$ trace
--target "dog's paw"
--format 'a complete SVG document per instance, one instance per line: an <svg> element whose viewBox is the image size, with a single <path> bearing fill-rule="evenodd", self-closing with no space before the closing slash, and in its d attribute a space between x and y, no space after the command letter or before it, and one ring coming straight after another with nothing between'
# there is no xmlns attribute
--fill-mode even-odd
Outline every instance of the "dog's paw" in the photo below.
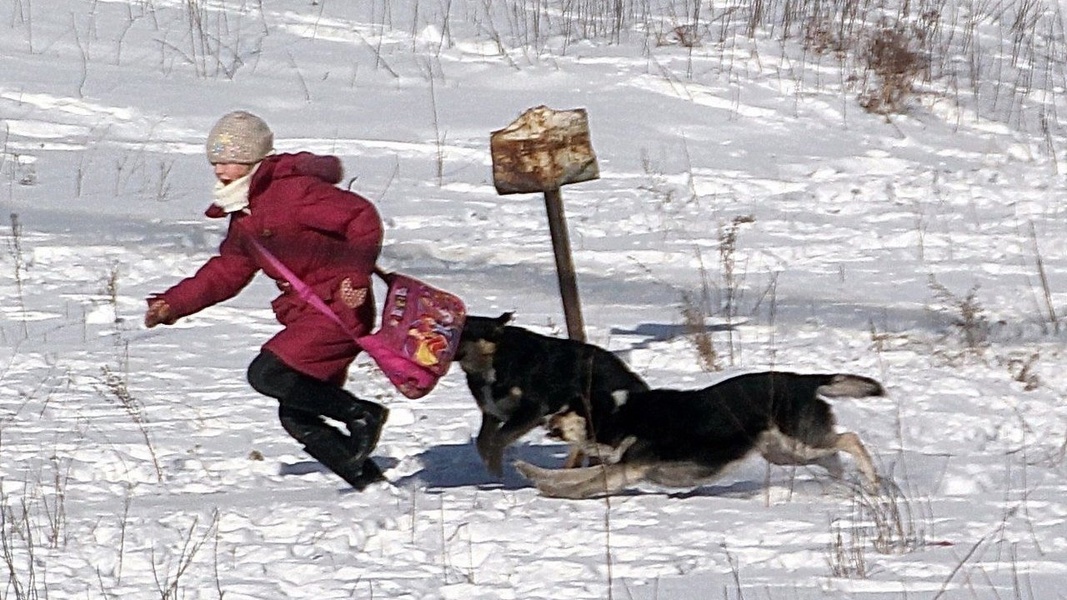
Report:
<svg viewBox="0 0 1067 600"><path fill-rule="evenodd" d="M476 442L476 448L479 456L489 473L498 478L503 477L503 460L505 448L480 437Z"/></svg>
<svg viewBox="0 0 1067 600"><path fill-rule="evenodd" d="M546 470L521 460L517 460L512 464L520 474L525 478L536 483L537 479L544 474Z"/></svg>
<svg viewBox="0 0 1067 600"><path fill-rule="evenodd" d="M875 475L873 479L863 478L862 483L864 491L873 496L886 496L899 495L900 489L891 478Z"/></svg>
<svg viewBox="0 0 1067 600"><path fill-rule="evenodd" d="M503 457L504 451L502 447L498 449L495 449L482 455L483 462L490 473L497 478L501 478L503 475Z"/></svg>

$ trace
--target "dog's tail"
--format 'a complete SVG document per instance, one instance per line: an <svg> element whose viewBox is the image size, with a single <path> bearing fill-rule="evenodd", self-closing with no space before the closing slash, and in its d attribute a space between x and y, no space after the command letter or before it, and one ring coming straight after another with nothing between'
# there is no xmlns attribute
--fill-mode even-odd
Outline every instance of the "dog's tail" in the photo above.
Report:
<svg viewBox="0 0 1067 600"><path fill-rule="evenodd" d="M868 377L849 374L837 374L830 377L829 382L818 387L816 391L818 395L829 398L836 398L845 397L858 398L872 396L886 396L886 390L878 381Z"/></svg>

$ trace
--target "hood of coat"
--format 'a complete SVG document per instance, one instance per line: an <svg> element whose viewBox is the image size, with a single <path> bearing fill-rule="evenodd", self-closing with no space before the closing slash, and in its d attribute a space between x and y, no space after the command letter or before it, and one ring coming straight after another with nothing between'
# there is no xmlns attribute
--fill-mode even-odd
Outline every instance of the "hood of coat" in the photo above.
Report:
<svg viewBox="0 0 1067 600"><path fill-rule="evenodd" d="M277 180L294 177L313 177L331 185L337 185L342 179L344 174L343 165L338 157L329 155L318 155L308 152L300 152L293 154L280 154L269 156L260 163L250 183L249 196L251 200ZM211 218L221 218L229 214L213 203L204 213Z"/></svg>

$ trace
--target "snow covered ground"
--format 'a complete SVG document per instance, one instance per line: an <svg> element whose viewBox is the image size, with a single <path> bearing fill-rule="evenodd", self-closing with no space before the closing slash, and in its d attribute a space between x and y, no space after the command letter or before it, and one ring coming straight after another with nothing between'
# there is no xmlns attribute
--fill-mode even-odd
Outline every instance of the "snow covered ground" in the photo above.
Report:
<svg viewBox="0 0 1067 600"><path fill-rule="evenodd" d="M31 598L554 598L864 598L1067 598L1067 386L1062 315L1067 311L1067 254L1062 169L1063 64L1063 37L1052 4L939 3L936 58L904 115L878 116L862 109L862 48L822 55L757 18L752 38L737 32L755 6L721 2L392 1L0 0L0 201L4 218L0 259L0 518L0 600ZM144 297L193 272L217 247L224 225L202 217L213 181L201 145L212 123L230 109L251 109L273 125L278 151L311 150L339 154L356 189L374 201L388 224L382 267L415 275L460 294L477 315L515 310L518 325L563 336L563 322L543 202L538 195L498 196L492 186L488 134L538 105L587 109L602 178L563 189L588 338L619 353L655 386L700 387L739 370L848 371L881 379L889 397L836 403L839 423L859 433L900 493L872 497L814 470L769 467L754 457L725 479L695 490L643 489L611 500L571 501L542 498L510 467L501 482L486 474L471 443L480 418L457 368L424 400L406 400L361 358L347 387L393 409L376 456L392 482L354 494L302 452L277 424L275 404L245 384L244 367L277 326L268 307L275 287L261 277L237 298L168 327L143 329ZM565 449L534 431L508 454L546 467L560 463ZM708 370L682 314L687 305L706 318L720 371ZM862 4L856 30L874 30L875 8ZM934 18L913 5L914 20Z"/></svg>

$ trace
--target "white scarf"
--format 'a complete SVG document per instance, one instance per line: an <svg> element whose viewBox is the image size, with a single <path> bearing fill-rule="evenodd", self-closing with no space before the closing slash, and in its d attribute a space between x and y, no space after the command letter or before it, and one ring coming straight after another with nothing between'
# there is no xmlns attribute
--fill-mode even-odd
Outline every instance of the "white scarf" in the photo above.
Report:
<svg viewBox="0 0 1067 600"><path fill-rule="evenodd" d="M249 203L248 197L251 179L261 163L257 163L246 175L227 184L217 180L213 192L214 200L213 204L227 213L237 212L247 208Z"/></svg>

